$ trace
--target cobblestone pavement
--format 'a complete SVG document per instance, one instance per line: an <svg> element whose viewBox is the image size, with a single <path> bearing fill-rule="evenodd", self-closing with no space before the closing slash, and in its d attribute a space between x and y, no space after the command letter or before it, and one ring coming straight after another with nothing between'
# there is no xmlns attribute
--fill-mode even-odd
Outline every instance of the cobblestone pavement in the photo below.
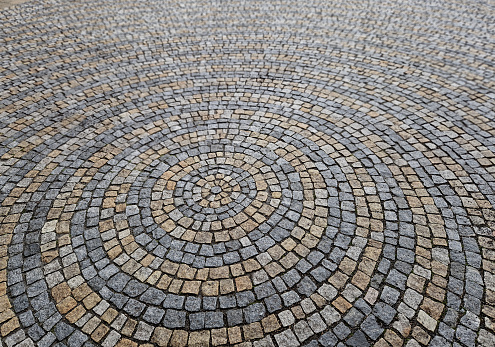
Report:
<svg viewBox="0 0 495 347"><path fill-rule="evenodd" d="M67 1L32 1L0 12L0 346L204 346L208 345L273 346L495 346L495 9L493 1L317 1L225 1L173 0Z"/></svg>
<svg viewBox="0 0 495 347"><path fill-rule="evenodd" d="M26 2L28 0L0 0L0 10L6 7L13 6Z"/></svg>

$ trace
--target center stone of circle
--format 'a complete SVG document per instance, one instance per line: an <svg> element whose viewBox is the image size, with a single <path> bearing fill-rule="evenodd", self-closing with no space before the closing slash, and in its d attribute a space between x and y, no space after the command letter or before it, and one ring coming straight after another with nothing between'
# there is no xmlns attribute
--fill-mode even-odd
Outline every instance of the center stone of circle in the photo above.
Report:
<svg viewBox="0 0 495 347"><path fill-rule="evenodd" d="M211 193L215 194L219 194L222 190L223 189L219 186L215 186L211 188Z"/></svg>

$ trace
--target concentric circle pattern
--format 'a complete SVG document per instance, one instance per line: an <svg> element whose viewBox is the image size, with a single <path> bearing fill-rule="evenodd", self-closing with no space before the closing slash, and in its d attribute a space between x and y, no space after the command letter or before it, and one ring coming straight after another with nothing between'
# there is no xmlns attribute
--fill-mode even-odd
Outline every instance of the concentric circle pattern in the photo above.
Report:
<svg viewBox="0 0 495 347"><path fill-rule="evenodd" d="M492 1L290 1L174 1L48 0L30 2L0 11L0 346L281 346L495 346L495 8Z"/></svg>

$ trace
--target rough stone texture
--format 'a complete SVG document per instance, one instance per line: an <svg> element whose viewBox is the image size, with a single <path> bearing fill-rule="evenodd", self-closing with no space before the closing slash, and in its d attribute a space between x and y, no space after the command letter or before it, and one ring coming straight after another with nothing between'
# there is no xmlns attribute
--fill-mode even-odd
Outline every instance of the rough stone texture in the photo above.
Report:
<svg viewBox="0 0 495 347"><path fill-rule="evenodd" d="M495 119L493 3L473 1L254 1L67 1L45 0L13 6L0 10L0 297L0 346L150 346L225 345L256 346L493 346L495 322Z"/></svg>

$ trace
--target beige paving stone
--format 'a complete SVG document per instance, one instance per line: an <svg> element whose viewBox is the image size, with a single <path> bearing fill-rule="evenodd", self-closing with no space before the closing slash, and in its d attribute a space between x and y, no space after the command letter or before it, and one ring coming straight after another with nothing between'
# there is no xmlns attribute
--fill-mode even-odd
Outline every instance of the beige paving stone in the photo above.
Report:
<svg viewBox="0 0 495 347"><path fill-rule="evenodd" d="M188 332L181 330L174 330L169 345L175 347L182 347L187 346L188 336Z"/></svg>
<svg viewBox="0 0 495 347"><path fill-rule="evenodd" d="M138 345L137 343L128 339L122 339L115 345L118 347L137 347Z"/></svg>

